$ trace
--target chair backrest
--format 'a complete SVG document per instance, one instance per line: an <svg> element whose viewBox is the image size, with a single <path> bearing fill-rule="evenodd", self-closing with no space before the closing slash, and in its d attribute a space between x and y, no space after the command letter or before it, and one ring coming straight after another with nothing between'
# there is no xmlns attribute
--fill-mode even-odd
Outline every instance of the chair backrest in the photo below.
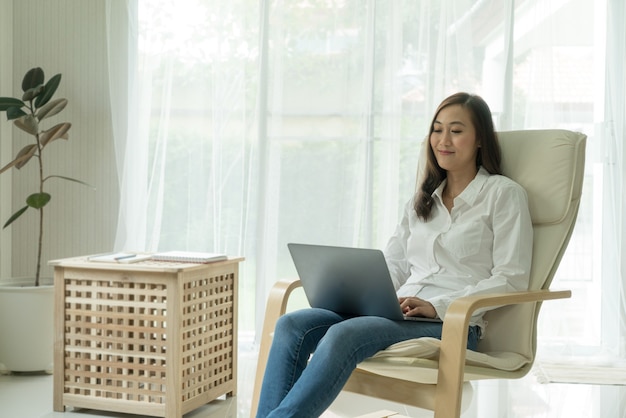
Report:
<svg viewBox="0 0 626 418"><path fill-rule="evenodd" d="M528 194L530 211L534 230L534 245L529 290L548 289L571 237L579 207L584 173L586 135L564 130L526 130L501 132L498 133L502 151L502 167L504 174L522 185ZM536 352L536 325L540 304L522 304L498 309L488 312L485 316L488 326L485 338L481 340L478 350L484 352L515 351L533 360Z"/></svg>

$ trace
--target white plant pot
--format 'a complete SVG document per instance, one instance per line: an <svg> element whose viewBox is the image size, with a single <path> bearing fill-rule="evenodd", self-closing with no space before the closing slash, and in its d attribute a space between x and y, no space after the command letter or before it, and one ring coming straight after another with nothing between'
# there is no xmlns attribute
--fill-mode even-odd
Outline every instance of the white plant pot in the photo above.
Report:
<svg viewBox="0 0 626 418"><path fill-rule="evenodd" d="M0 281L0 371L28 372L43 371L51 373L53 369L54 324L53 320L54 308L54 289L52 285L33 286L21 285L19 280Z"/></svg>

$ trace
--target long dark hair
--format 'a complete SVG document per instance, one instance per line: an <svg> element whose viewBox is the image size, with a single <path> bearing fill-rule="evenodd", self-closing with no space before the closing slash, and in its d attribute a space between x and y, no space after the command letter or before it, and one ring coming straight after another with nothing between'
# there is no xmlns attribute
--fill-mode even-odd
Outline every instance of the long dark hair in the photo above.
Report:
<svg viewBox="0 0 626 418"><path fill-rule="evenodd" d="M486 102L479 96L461 92L452 95L443 100L437 109L430 124L429 139L434 129L434 123L442 109L454 105L460 105L469 111L477 139L481 145L478 151L476 159L476 168L483 166L490 174L502 174L500 166L501 158L501 153L490 110ZM417 216L425 221L429 220L433 204L432 194L447 176L447 171L440 167L428 140L427 161L425 172L425 177L417 193L414 206Z"/></svg>

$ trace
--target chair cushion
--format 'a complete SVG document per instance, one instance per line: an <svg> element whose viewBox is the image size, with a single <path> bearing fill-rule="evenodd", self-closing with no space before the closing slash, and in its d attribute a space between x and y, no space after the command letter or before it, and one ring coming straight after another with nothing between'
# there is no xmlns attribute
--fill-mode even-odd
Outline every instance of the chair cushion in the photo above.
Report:
<svg viewBox="0 0 626 418"><path fill-rule="evenodd" d="M562 130L526 130L522 131L508 131L498 132L502 151L502 166L505 175L511 178L524 187L529 197L529 206L532 220L535 225L558 223L568 214L571 202L580 199L580 183L583 178L576 178L577 172L582 174L582 170L577 165L583 163L575 156L580 155L579 147L585 145L578 141L572 141L572 138L581 138L584 134Z"/></svg>
<svg viewBox="0 0 626 418"><path fill-rule="evenodd" d="M386 349L378 352L371 358L364 361L358 365L359 369L372 373L423 383L433 383L436 378L436 373L421 374L416 372L416 368L430 368L436 371L441 341L435 338L423 338L408 340L392 345ZM516 371L531 363L533 360L520 354L512 352L494 352L484 353L468 350L466 356L466 365L504 371Z"/></svg>

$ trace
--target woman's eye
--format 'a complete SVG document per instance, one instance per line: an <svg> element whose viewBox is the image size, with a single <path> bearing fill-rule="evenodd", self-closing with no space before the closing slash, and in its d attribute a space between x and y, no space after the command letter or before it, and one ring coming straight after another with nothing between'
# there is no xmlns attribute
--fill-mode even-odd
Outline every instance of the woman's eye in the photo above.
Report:
<svg viewBox="0 0 626 418"><path fill-rule="evenodd" d="M451 132L455 134L459 134L463 132L462 131L456 130L452 130Z"/></svg>
<svg viewBox="0 0 626 418"><path fill-rule="evenodd" d="M433 133L440 133L443 131L440 129L435 129L434 128Z"/></svg>

